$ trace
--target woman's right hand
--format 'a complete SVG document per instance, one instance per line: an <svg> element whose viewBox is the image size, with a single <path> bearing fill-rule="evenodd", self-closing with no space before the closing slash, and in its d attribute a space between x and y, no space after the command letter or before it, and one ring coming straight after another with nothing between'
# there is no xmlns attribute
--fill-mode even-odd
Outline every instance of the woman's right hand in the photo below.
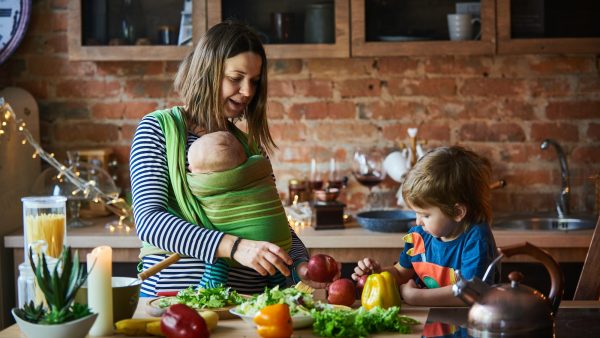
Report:
<svg viewBox="0 0 600 338"><path fill-rule="evenodd" d="M380 264L376 261L367 257L357 262L357 266L354 268L354 272L351 276L353 280L358 280L359 277L363 275L368 275L374 273L381 273L381 268Z"/></svg>
<svg viewBox="0 0 600 338"><path fill-rule="evenodd" d="M270 275L274 275L278 269L284 276L289 276L290 272L287 266L292 264L292 260L287 253L287 252L278 246L269 242L241 239L233 256L233 259L243 265L253 269L263 276Z"/></svg>

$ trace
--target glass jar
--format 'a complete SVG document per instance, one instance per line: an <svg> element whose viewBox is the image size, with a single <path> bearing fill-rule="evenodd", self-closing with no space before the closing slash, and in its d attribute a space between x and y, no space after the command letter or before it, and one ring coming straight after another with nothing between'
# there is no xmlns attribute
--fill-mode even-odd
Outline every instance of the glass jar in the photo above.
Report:
<svg viewBox="0 0 600 338"><path fill-rule="evenodd" d="M288 204L291 205L295 202L304 202L308 200L308 194L307 187L305 181L297 179L291 179L288 184L288 189L289 193L288 198Z"/></svg>
<svg viewBox="0 0 600 338"><path fill-rule="evenodd" d="M60 255L66 242L66 197L60 196L42 196L40 197L25 197L21 199L23 204L24 248L24 262L29 262L28 254L30 249L36 254L45 253L48 257L58 258Z"/></svg>

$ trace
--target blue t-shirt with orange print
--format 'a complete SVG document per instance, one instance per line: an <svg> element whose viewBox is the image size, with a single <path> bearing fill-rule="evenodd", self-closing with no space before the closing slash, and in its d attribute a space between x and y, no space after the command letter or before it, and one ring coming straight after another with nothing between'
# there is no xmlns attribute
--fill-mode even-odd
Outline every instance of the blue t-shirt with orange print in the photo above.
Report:
<svg viewBox="0 0 600 338"><path fill-rule="evenodd" d="M470 279L476 276L482 278L488 266L497 255L494 237L488 224L475 224L468 227L466 231L456 239L446 242L425 232L421 226L415 226L410 229L408 234L404 236L405 246L403 251L400 255L399 262L403 268L414 269L422 285L428 288L436 288L456 284L455 270L459 270L463 278ZM490 273L485 282L491 283L495 282L495 273Z"/></svg>

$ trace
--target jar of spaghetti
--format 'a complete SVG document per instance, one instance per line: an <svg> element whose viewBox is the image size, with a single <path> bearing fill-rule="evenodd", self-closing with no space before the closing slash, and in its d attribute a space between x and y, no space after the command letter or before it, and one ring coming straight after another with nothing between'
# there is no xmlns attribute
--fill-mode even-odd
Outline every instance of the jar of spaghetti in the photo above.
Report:
<svg viewBox="0 0 600 338"><path fill-rule="evenodd" d="M62 196L42 196L38 197L25 197L21 199L23 204L24 240L24 262L29 262L29 250L31 249L34 255L44 253L49 257L58 258L60 255L66 242L66 204L67 198Z"/></svg>

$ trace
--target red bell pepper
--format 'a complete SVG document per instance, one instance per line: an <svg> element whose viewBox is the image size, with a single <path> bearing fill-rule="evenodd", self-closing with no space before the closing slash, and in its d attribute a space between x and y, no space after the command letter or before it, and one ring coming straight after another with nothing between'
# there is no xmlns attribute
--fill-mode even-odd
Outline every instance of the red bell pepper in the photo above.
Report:
<svg viewBox="0 0 600 338"><path fill-rule="evenodd" d="M206 322L195 310L183 304L175 304L170 306L161 318L161 330L167 338L208 338L210 335Z"/></svg>

